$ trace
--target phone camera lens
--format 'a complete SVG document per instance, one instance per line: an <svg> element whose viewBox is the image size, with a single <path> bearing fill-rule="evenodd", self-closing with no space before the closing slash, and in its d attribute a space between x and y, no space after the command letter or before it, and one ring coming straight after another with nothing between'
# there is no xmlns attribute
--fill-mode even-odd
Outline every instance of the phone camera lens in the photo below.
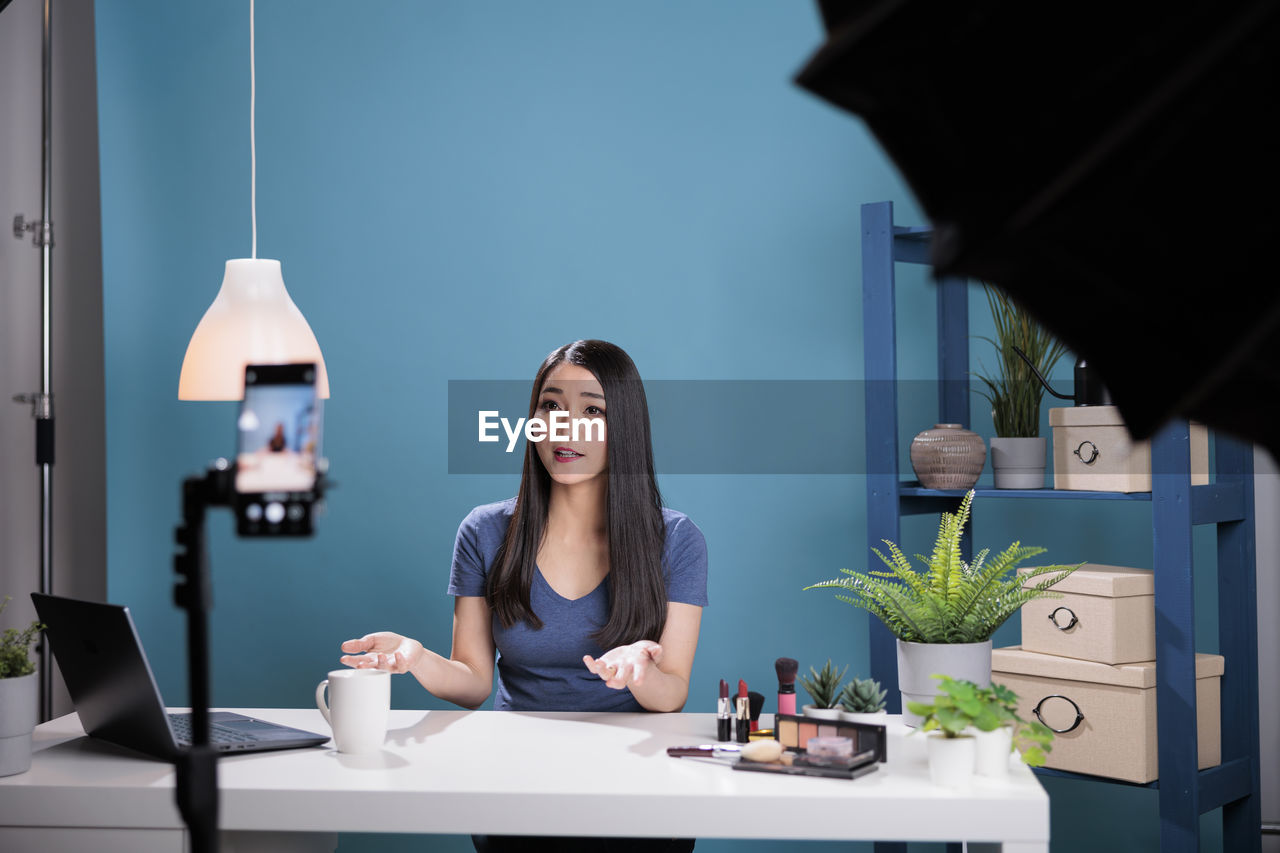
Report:
<svg viewBox="0 0 1280 853"><path fill-rule="evenodd" d="M272 524L278 524L285 518L285 508L280 502L271 502L266 506L265 513L266 520Z"/></svg>
<svg viewBox="0 0 1280 853"><path fill-rule="evenodd" d="M263 513L263 509L261 505L256 503L251 503L246 506L245 511L245 515L246 519L252 522L257 522L261 520Z"/></svg>

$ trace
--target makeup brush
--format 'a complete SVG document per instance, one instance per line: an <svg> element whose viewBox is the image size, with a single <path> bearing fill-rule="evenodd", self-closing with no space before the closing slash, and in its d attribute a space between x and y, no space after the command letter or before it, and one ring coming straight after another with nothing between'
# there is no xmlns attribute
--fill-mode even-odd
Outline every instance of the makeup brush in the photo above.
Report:
<svg viewBox="0 0 1280 853"><path fill-rule="evenodd" d="M775 667L779 683L778 692L778 713L794 715L796 711L795 694L795 681L798 668L798 661L788 657L781 657L776 660Z"/></svg>
<svg viewBox="0 0 1280 853"><path fill-rule="evenodd" d="M764 695L755 691L749 691L748 695L750 722L750 731L755 732L759 730L759 720L763 706L764 699Z"/></svg>

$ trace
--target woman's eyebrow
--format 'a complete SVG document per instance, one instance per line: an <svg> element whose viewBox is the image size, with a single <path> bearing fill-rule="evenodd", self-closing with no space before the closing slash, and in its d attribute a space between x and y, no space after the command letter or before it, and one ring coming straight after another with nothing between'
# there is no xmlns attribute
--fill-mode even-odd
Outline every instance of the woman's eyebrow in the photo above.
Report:
<svg viewBox="0 0 1280 853"><path fill-rule="evenodd" d="M553 386L545 386L542 391L543 394L551 393L560 394L566 393L561 388ZM589 397L602 400L605 399L603 394L587 391L580 392L580 396Z"/></svg>

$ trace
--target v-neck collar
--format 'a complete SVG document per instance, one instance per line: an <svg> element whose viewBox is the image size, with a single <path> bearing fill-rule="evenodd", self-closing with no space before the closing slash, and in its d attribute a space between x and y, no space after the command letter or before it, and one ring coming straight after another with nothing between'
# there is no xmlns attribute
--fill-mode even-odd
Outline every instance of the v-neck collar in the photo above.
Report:
<svg viewBox="0 0 1280 853"><path fill-rule="evenodd" d="M577 598L568 598L557 591L544 576L539 566L535 565L535 573L537 577L550 592L560 600L568 603L572 603L582 601L591 597L598 591L602 590L609 577L608 572L595 587L587 593Z"/></svg>

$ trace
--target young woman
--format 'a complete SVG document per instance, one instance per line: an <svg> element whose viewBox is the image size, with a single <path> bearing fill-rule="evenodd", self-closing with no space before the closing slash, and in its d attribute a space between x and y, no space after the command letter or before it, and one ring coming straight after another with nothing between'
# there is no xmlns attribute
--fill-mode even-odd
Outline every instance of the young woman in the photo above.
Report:
<svg viewBox="0 0 1280 853"><path fill-rule="evenodd" d="M679 711L685 703L706 592L706 546L701 532L684 514L662 507L654 473L646 397L635 365L622 349L601 340L581 340L554 350L542 364L533 383L529 418L566 424L572 439L527 442L518 497L474 509L459 525L448 590L455 598L452 650L448 659L401 635L382 631L342 643L342 664L412 673L431 694L468 708L480 706L490 695L497 652L497 710L550 711ZM577 839L583 850L692 850L691 840L640 844L623 840ZM477 850L529 849L527 840L509 848L498 838L475 837ZM569 849L564 838L555 849Z"/></svg>

